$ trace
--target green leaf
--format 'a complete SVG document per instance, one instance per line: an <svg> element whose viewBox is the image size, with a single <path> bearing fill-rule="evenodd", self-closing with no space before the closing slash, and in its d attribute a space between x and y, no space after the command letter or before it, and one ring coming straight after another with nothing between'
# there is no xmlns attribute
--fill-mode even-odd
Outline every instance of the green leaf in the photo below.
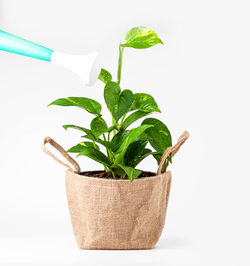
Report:
<svg viewBox="0 0 250 266"><path fill-rule="evenodd" d="M115 174L115 177L125 178L126 176L126 172L117 164L112 164L110 168L111 171L113 171L111 172Z"/></svg>
<svg viewBox="0 0 250 266"><path fill-rule="evenodd" d="M131 164L130 166L132 167L136 167L140 162L150 155L152 155L156 153L151 151L153 150L151 150L147 148L145 148L139 157L132 163Z"/></svg>
<svg viewBox="0 0 250 266"><path fill-rule="evenodd" d="M126 166L122 164L118 164L126 173L127 174L130 181L131 182L136 178L142 173L142 171L128 166Z"/></svg>
<svg viewBox="0 0 250 266"><path fill-rule="evenodd" d="M142 123L142 125L153 125L153 127L147 129L145 132L148 136L149 137L149 141L152 147L158 152L159 152L163 153L167 148L172 146L172 140L170 132L165 124L163 124L160 120L153 118L146 118Z"/></svg>
<svg viewBox="0 0 250 266"><path fill-rule="evenodd" d="M91 132L91 130L85 128L75 125L63 125L63 127L66 131L68 128L71 128L79 130L84 132L89 135L92 135L93 136Z"/></svg>
<svg viewBox="0 0 250 266"><path fill-rule="evenodd" d="M112 151L116 151L119 147L121 144L122 143L123 143L125 139L130 133L130 131L126 130L122 130L119 132L112 138L111 143Z"/></svg>
<svg viewBox="0 0 250 266"><path fill-rule="evenodd" d="M138 26L140 27L135 27L129 30L126 35L125 38L125 43L123 44L121 44L121 46L126 47L130 47L139 49L143 49L151 47L159 43L163 44L163 43L156 33L151 29L143 26Z"/></svg>
<svg viewBox="0 0 250 266"><path fill-rule="evenodd" d="M102 68L100 73L98 77L98 79L105 83L106 84L110 81L112 80L112 75L106 70Z"/></svg>
<svg viewBox="0 0 250 266"><path fill-rule="evenodd" d="M139 111L137 111L131 114L123 121L122 128L125 129L129 126L134 122L141 118L146 116L150 114L151 113Z"/></svg>
<svg viewBox="0 0 250 266"><path fill-rule="evenodd" d="M131 110L137 110L145 112L152 112L156 111L157 112L161 112L157 104L152 96L148 94L142 93L138 93L134 94L134 99L133 103L131 107Z"/></svg>
<svg viewBox="0 0 250 266"><path fill-rule="evenodd" d="M109 81L106 85L104 89L104 96L106 104L108 108L108 109L116 121L118 121L125 113L129 111L131 106L133 102L133 93L129 90L125 90L121 92L120 86L115 82Z"/></svg>
<svg viewBox="0 0 250 266"><path fill-rule="evenodd" d="M117 129L117 127L118 126L114 125L112 126L111 126L108 128L107 129L105 132L110 132L114 130L115 129Z"/></svg>
<svg viewBox="0 0 250 266"><path fill-rule="evenodd" d="M88 157L106 166L110 166L111 164L111 163L107 156L97 149L96 149L92 147L84 147L82 151L79 153L77 157L83 155Z"/></svg>
<svg viewBox="0 0 250 266"><path fill-rule="evenodd" d="M95 143L91 142L82 142L70 148L67 152L72 153L79 153L84 150L85 147L92 147L97 149L100 150L100 148Z"/></svg>
<svg viewBox="0 0 250 266"><path fill-rule="evenodd" d="M145 140L141 139L142 140L135 141L131 143L128 147L126 152L124 156L124 164L129 166L137 159L138 159L144 150L146 145L148 141L149 140Z"/></svg>
<svg viewBox="0 0 250 266"><path fill-rule="evenodd" d="M125 153L129 145L134 141L146 130L153 126L154 125L142 125L136 128L132 129L128 135L121 144L117 151L115 153L116 158L115 159L115 163L119 163L124 160L123 159Z"/></svg>
<svg viewBox="0 0 250 266"><path fill-rule="evenodd" d="M99 143L105 147L111 149L111 143L107 141L105 141L99 138L97 139L92 135L85 135L80 137L85 138L96 142Z"/></svg>
<svg viewBox="0 0 250 266"><path fill-rule="evenodd" d="M95 117L92 121L90 127L91 125L91 131L93 135L97 138L102 134L108 129L107 125L105 121L102 117L99 116Z"/></svg>
<svg viewBox="0 0 250 266"><path fill-rule="evenodd" d="M112 114L118 111L119 98L121 91L120 86L115 82L112 81L108 82L104 88L104 97L107 107L111 114Z"/></svg>
<svg viewBox="0 0 250 266"><path fill-rule="evenodd" d="M101 106L97 101L87 98L83 97L69 97L65 98L61 98L54 101L47 106L49 106L53 105L64 106L76 106L86 110L87 111L93 114L100 114L101 112L102 107Z"/></svg>
<svg viewBox="0 0 250 266"><path fill-rule="evenodd" d="M112 114L116 121L117 121L125 114L129 111L133 102L133 93L129 90L123 90L119 97L118 107L117 111L116 111L113 113Z"/></svg>

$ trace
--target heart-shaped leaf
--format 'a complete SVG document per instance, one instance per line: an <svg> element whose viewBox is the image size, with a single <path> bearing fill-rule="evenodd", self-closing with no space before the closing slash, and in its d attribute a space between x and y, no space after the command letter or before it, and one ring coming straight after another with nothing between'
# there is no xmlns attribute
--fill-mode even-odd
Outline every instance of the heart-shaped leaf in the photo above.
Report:
<svg viewBox="0 0 250 266"><path fill-rule="evenodd" d="M95 114L100 114L102 109L101 104L96 101L88 98L82 97L69 97L65 98L61 98L54 101L47 106L49 106L53 105L64 106L76 106L81 108L84 109L90 113Z"/></svg>
<svg viewBox="0 0 250 266"><path fill-rule="evenodd" d="M153 118L146 118L142 123L142 125L153 125L153 127L147 129L145 132L148 136L149 137L149 141L152 147L158 152L159 152L163 153L167 148L172 146L172 140L170 132L165 124L160 121L160 120Z"/></svg>
<svg viewBox="0 0 250 266"><path fill-rule="evenodd" d="M112 80L112 75L106 70L102 68L100 73L98 77L98 79L105 83L106 84L110 81Z"/></svg>
<svg viewBox="0 0 250 266"><path fill-rule="evenodd" d="M91 131L93 135L94 135L96 139L97 138L102 134L108 129L107 125L105 121L102 117L99 116L95 117L92 121L90 127L91 125Z"/></svg>
<svg viewBox="0 0 250 266"><path fill-rule="evenodd" d="M106 85L104 89L104 96L107 107L110 112L115 120L118 121L125 113L129 111L131 106L133 102L133 93L129 90L125 90L121 92L120 86L115 82L109 81Z"/></svg>
<svg viewBox="0 0 250 266"><path fill-rule="evenodd" d="M129 30L126 35L125 38L125 43L121 44L121 46L126 47L130 47L139 49L143 49L151 47L159 43L163 44L163 43L157 34L151 29L147 27L141 26L137 27L135 27Z"/></svg>
<svg viewBox="0 0 250 266"><path fill-rule="evenodd" d="M138 110L144 112L150 113L151 112L161 112L157 104L152 96L148 94L142 93L137 93L135 94L134 95L134 99L133 103L131 107L131 110Z"/></svg>

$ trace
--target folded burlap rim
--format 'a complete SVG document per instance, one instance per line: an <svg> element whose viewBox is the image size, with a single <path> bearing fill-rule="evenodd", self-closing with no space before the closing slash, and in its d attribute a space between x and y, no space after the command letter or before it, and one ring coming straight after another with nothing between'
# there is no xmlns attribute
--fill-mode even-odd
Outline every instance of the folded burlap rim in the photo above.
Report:
<svg viewBox="0 0 250 266"><path fill-rule="evenodd" d="M68 169L77 173L81 172L80 166L79 165L61 146L50 137L49 138L48 136L44 138L42 148L45 153L61 164L68 168ZM163 154L158 168L156 176L161 174L161 170L165 161L170 154L172 158L178 151L188 138L190 134L186 131L184 131L182 135L179 138L177 142L174 146L167 148L165 152ZM65 163L59 159L51 152L47 149L46 144L48 143L63 155L63 156L71 165L71 167L69 164ZM166 171L169 164L168 160L166 166L165 172Z"/></svg>

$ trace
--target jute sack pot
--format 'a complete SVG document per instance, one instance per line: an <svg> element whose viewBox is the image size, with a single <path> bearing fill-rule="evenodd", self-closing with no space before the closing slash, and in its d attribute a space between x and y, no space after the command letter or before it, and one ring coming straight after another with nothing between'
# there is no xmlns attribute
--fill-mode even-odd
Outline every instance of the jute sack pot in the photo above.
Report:
<svg viewBox="0 0 250 266"><path fill-rule="evenodd" d="M184 132L175 146L168 148L163 155L156 175L151 177L147 177L135 179L132 183L127 179L110 179L91 177L80 174L80 168L76 161L66 153L63 148L49 137L44 138L43 150L57 161L69 168L66 172L66 188L69 210L74 233L77 243L80 249L152 249L158 241L161 235L164 226L171 183L171 171L160 172L164 162L170 153L174 156L181 146L189 136L188 132ZM46 147L46 143L50 143L54 147L72 164L74 170L68 165L56 158Z"/></svg>

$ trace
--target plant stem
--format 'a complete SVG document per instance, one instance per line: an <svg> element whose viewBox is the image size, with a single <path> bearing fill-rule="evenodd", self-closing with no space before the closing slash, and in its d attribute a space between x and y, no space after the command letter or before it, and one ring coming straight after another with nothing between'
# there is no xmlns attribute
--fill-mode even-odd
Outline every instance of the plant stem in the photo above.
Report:
<svg viewBox="0 0 250 266"><path fill-rule="evenodd" d="M112 125L114 126L116 123L115 119L112 117ZM116 134L116 130L114 128L113 133L113 138Z"/></svg>
<svg viewBox="0 0 250 266"><path fill-rule="evenodd" d="M107 141L104 133L103 136L104 141Z"/></svg>
<svg viewBox="0 0 250 266"><path fill-rule="evenodd" d="M108 158L111 160L111 156L110 155L109 150L106 146L106 150ZM108 142L107 141L104 133L103 136L104 141ZM104 165L104 167L105 167L105 166ZM106 171L106 168L105 169Z"/></svg>
<svg viewBox="0 0 250 266"><path fill-rule="evenodd" d="M112 172L113 178L116 178L116 176L114 172L110 169L111 174Z"/></svg>
<svg viewBox="0 0 250 266"><path fill-rule="evenodd" d="M119 46L119 52L118 67L117 78L117 82L120 86L121 77L122 63L122 59L124 47L123 48L120 44Z"/></svg>
<svg viewBox="0 0 250 266"><path fill-rule="evenodd" d="M93 141L94 147L95 148L97 149L97 146L95 141Z"/></svg>
<svg viewBox="0 0 250 266"><path fill-rule="evenodd" d="M127 114L128 113L125 113L122 118L119 126L119 129L122 127L123 123L124 120Z"/></svg>

